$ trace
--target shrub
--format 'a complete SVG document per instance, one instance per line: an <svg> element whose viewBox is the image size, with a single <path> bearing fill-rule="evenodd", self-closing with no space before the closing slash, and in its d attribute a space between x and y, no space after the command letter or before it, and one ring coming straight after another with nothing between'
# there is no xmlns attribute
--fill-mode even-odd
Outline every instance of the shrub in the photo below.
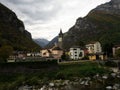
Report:
<svg viewBox="0 0 120 90"><path fill-rule="evenodd" d="M106 63L105 61L105 66L113 67L117 67L117 64L113 61L107 61Z"/></svg>

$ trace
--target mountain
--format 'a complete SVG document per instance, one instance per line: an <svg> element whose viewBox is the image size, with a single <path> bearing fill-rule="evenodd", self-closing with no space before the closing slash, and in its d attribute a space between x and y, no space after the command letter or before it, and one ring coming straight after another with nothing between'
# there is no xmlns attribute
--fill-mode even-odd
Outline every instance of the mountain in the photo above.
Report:
<svg viewBox="0 0 120 90"><path fill-rule="evenodd" d="M41 38L43 39L38 38L40 39L33 39L35 43L36 43L43 48L50 42L46 39Z"/></svg>
<svg viewBox="0 0 120 90"><path fill-rule="evenodd" d="M13 47L15 51L16 50L28 50L39 49L40 47L33 41L30 33L26 30L25 29L23 22L17 18L16 14L8 8L0 3L0 47L5 45L9 45Z"/></svg>
<svg viewBox="0 0 120 90"><path fill-rule="evenodd" d="M83 43L85 44L91 41L99 41L101 42L103 47L105 47L105 45L112 44L120 44L120 39L119 41L120 37L120 0L111 0L111 1L104 4L98 6L94 9L89 12L88 15L83 18L81 18L81 17L76 20L76 22L74 26L70 28L68 32L64 34L64 39L63 43L64 49L68 49L72 46L77 45L81 45Z"/></svg>
<svg viewBox="0 0 120 90"><path fill-rule="evenodd" d="M56 42L57 44L58 42L58 36L54 37L45 47L46 48L50 48L54 46Z"/></svg>

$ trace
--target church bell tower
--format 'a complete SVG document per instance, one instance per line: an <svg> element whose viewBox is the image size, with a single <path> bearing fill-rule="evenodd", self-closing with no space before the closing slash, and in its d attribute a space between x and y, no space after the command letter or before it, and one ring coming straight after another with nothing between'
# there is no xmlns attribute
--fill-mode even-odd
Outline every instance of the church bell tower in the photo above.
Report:
<svg viewBox="0 0 120 90"><path fill-rule="evenodd" d="M60 29L60 32L58 36L58 44L61 49L63 48L63 36L62 29Z"/></svg>

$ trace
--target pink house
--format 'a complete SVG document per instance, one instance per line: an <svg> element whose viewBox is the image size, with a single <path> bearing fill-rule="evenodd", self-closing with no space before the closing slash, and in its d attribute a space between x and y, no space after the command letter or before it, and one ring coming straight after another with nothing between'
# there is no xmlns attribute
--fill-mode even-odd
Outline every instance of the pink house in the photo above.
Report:
<svg viewBox="0 0 120 90"><path fill-rule="evenodd" d="M63 54L63 50L57 45L54 46L50 49L45 49L41 50L41 56L44 57L52 57L56 59L60 59Z"/></svg>

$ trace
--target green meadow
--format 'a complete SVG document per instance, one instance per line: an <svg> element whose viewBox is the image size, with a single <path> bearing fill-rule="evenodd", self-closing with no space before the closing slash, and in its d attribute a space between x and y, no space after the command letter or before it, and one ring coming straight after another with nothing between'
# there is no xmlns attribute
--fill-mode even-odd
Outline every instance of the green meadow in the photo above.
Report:
<svg viewBox="0 0 120 90"><path fill-rule="evenodd" d="M57 80L61 79L66 80L72 80L76 77L92 77L92 76L97 74L98 73L102 75L102 74L109 73L110 71L106 69L105 69L96 62L90 62L90 61L74 63L66 63L58 64L57 61L42 61L40 62L27 62L9 63L0 63L0 90L16 90L17 87L21 85L36 85L43 86L41 85L45 84L51 80Z"/></svg>

